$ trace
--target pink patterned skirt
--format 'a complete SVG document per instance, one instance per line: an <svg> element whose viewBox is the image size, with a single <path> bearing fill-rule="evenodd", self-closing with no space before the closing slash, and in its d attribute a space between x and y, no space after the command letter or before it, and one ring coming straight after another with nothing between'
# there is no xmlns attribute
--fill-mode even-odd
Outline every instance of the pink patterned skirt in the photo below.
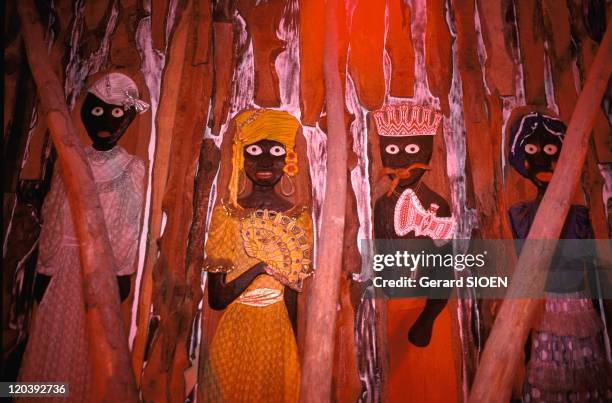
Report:
<svg viewBox="0 0 612 403"><path fill-rule="evenodd" d="M522 400L527 403L536 402L612 402L612 373L610 364L607 360L603 340L602 323L590 300L586 298L584 292L563 294L547 293L544 310L540 320L532 332L531 355L527 368Z"/></svg>

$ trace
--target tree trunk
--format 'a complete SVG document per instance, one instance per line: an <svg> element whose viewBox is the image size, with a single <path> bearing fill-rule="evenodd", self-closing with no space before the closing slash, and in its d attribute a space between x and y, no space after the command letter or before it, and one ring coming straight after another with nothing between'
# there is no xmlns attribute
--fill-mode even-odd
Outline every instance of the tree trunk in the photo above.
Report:
<svg viewBox="0 0 612 403"><path fill-rule="evenodd" d="M321 230L316 262L316 270L311 288L306 320L306 331L303 366L300 395L300 402L322 402L331 400L331 391L336 323L336 312L339 290L339 278L341 269L347 186L346 176L347 166L347 136L344 121L344 97L338 67L338 34L336 13L338 8L337 1L327 1L324 67L325 86L327 97L326 105L328 118L326 190L322 208Z"/></svg>

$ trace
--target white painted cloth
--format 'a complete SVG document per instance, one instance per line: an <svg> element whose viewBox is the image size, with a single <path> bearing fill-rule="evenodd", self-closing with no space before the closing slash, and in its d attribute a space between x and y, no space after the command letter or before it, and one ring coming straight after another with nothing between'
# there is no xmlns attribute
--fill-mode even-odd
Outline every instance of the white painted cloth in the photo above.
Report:
<svg viewBox="0 0 612 403"><path fill-rule="evenodd" d="M43 226L41 231L37 271L52 278L37 311L20 371L19 380L23 382L68 382L70 398L53 398L60 402L78 402L89 401L90 377L91 372L87 341L82 279L78 243L75 235L69 206L61 176L57 164L50 191L42 208ZM86 152L96 183L116 264L116 275L126 275L133 273L135 258L137 254L143 196L144 163L140 159L127 153L122 147L118 146L104 153L87 147Z"/></svg>
<svg viewBox="0 0 612 403"><path fill-rule="evenodd" d="M134 107L139 114L149 109L149 104L139 99L139 94L138 89L134 81L129 77L121 73L109 73L98 80L87 90L103 101L109 104L123 106L125 110Z"/></svg>

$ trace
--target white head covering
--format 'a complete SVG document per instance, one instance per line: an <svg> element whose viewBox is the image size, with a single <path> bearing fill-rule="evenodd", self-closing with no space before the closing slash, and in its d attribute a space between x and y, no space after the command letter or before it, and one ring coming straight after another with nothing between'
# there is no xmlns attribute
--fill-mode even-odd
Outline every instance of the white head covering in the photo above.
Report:
<svg viewBox="0 0 612 403"><path fill-rule="evenodd" d="M138 113L142 113L149 109L149 104L139 99L139 93L135 82L129 77L121 73L114 72L104 76L97 81L87 91L109 104L123 106L124 110L128 110L133 106Z"/></svg>

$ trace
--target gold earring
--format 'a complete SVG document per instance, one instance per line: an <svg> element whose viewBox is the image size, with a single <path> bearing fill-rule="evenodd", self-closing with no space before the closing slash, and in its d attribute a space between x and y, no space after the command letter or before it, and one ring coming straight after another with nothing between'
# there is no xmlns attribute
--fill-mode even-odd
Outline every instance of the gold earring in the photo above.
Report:
<svg viewBox="0 0 612 403"><path fill-rule="evenodd" d="M295 192L295 188L294 184L292 180L289 176L285 174L281 178L280 184L281 192L283 195L287 197L292 196ZM289 184L290 190L286 190L287 184L286 186L286 182L287 180Z"/></svg>
<svg viewBox="0 0 612 403"><path fill-rule="evenodd" d="M246 176L244 172L245 171L240 171L239 178L238 195L240 195L244 193L246 189Z"/></svg>

